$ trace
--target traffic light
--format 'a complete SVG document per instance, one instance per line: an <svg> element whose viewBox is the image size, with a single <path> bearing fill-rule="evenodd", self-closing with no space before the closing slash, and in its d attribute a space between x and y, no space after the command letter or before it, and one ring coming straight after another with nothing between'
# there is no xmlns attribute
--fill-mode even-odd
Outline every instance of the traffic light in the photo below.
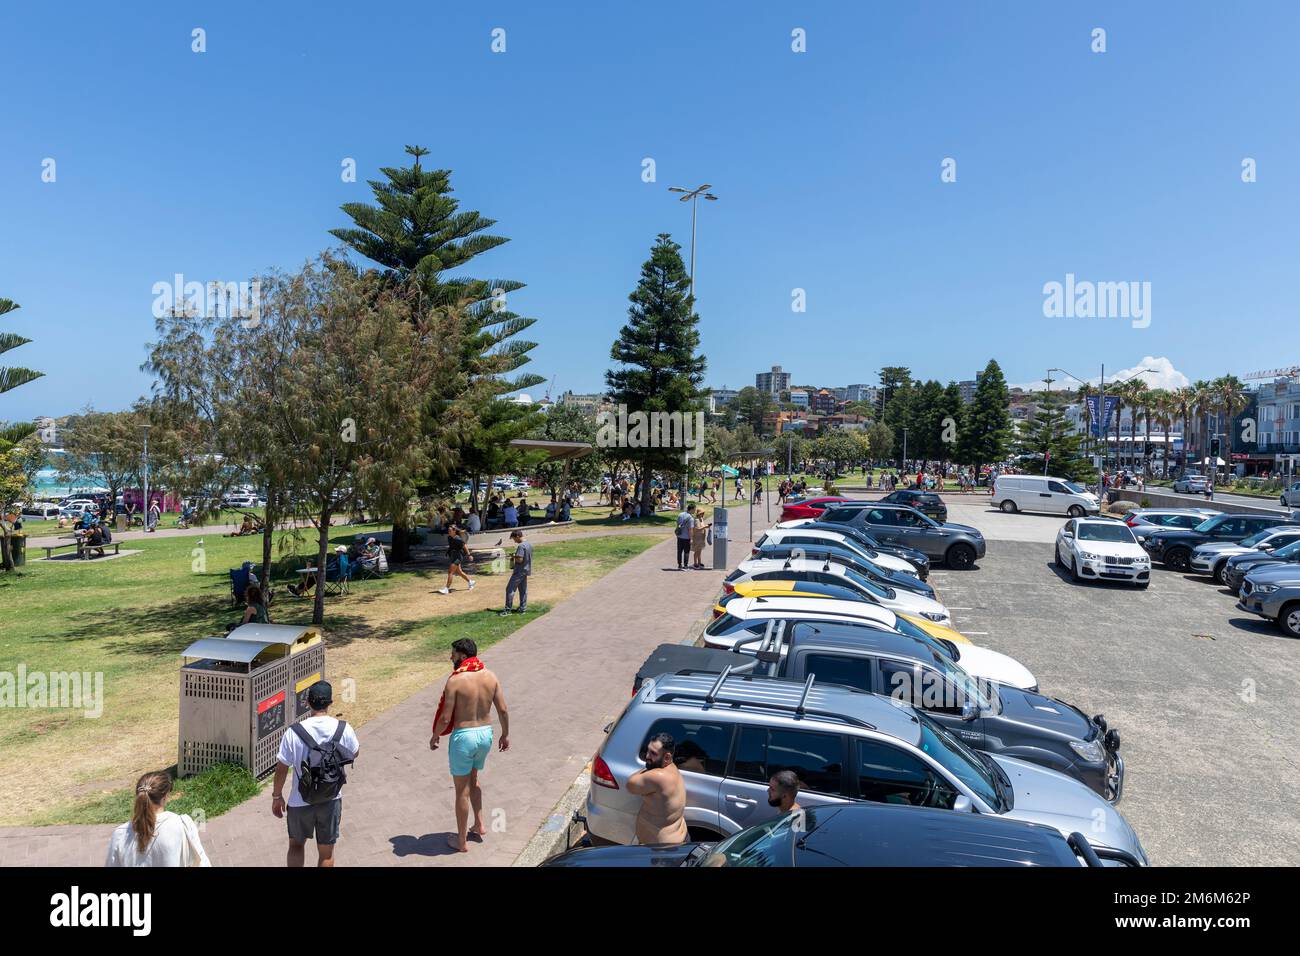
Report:
<svg viewBox="0 0 1300 956"><path fill-rule="evenodd" d="M1216 437L1211 439L1211 456L1217 459L1220 455L1220 439Z"/></svg>

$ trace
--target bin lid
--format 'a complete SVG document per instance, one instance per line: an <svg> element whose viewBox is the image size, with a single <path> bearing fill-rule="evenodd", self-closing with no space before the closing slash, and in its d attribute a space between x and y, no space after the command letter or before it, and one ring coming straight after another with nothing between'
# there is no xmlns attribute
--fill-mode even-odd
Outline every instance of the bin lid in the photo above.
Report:
<svg viewBox="0 0 1300 956"><path fill-rule="evenodd" d="M266 624L251 622L235 628L227 635L226 640L242 640L257 641L266 644L276 643L291 645L300 638L306 635L319 633L319 628L313 625Z"/></svg>
<svg viewBox="0 0 1300 956"><path fill-rule="evenodd" d="M212 658L243 663L250 663L269 645L285 643L278 640L239 640L227 638L210 637L198 640L181 652L183 658Z"/></svg>

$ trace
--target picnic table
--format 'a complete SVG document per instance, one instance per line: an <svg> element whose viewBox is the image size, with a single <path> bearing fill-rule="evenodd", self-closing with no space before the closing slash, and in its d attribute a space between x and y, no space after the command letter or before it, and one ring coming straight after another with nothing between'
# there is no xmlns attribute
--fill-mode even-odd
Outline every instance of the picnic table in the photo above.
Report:
<svg viewBox="0 0 1300 956"><path fill-rule="evenodd" d="M42 546L48 560L52 558L53 552L68 548L76 548L78 559L88 560L92 557L91 552L98 550L105 552L102 556L106 555L106 550L111 548L114 555L120 554L120 543L116 540L95 545L87 543L81 537L72 541L50 546Z"/></svg>

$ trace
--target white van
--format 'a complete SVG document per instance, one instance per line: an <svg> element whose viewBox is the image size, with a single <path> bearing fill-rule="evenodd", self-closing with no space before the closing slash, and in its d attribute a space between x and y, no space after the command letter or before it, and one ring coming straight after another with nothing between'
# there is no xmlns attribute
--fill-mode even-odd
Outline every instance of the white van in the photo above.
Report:
<svg viewBox="0 0 1300 956"><path fill-rule="evenodd" d="M1046 476L1015 475L998 477L995 483L993 500L1006 514L1021 511L1068 515L1072 517L1080 517L1101 512L1098 498L1081 485L1062 478Z"/></svg>
<svg viewBox="0 0 1300 956"><path fill-rule="evenodd" d="M22 505L21 516L25 519L50 520L57 520L60 514L60 506L50 502L37 502Z"/></svg>

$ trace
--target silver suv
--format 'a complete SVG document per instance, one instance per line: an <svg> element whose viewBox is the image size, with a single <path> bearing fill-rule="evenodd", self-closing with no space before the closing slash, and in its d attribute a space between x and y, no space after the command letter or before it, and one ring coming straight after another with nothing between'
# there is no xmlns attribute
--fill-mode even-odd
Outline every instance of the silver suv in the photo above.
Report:
<svg viewBox="0 0 1300 956"><path fill-rule="evenodd" d="M627 778L643 767L644 746L652 736L667 732L674 740L674 760L686 782L686 822L693 840L714 841L778 815L767 799L768 780L778 771L790 769L801 779L800 806L809 807L868 801L989 814L1052 826L1065 835L1084 832L1093 845L1125 854L1143 866L1148 862L1137 835L1114 807L1083 784L1047 768L1020 760L972 751L930 717L897 700L835 685L816 685L814 674L802 683L750 675L734 676L727 667L720 674L683 671L646 680L608 731L606 740L594 758L586 815L589 832L602 840L625 845L633 840L641 798L626 791Z"/></svg>

